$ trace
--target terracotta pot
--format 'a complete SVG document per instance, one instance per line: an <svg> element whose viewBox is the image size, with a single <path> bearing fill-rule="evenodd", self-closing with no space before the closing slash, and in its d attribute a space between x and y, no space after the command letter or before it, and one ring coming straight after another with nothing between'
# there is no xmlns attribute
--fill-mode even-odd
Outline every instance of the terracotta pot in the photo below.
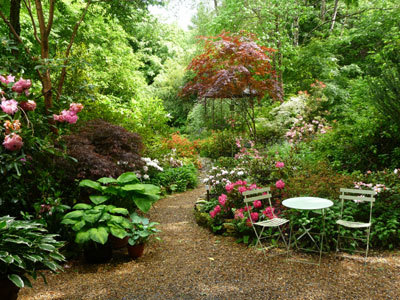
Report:
<svg viewBox="0 0 400 300"><path fill-rule="evenodd" d="M95 264L100 263L107 263L111 260L112 256L112 250L111 243L107 243L103 245L96 243L91 243L86 246L84 250L84 254L85 260L89 263Z"/></svg>
<svg viewBox="0 0 400 300"><path fill-rule="evenodd" d="M18 293L20 289L19 287L15 286L13 282L12 282L7 278L0 278L0 299L3 300L16 300L18 297Z"/></svg>
<svg viewBox="0 0 400 300"><path fill-rule="evenodd" d="M131 258L134 259L141 257L143 255L145 244L140 244L134 245L132 246L128 244L127 249L128 249L128 253Z"/></svg>
<svg viewBox="0 0 400 300"><path fill-rule="evenodd" d="M129 237L127 235L125 238L121 239L116 237L112 235L110 235L109 238L113 249L120 249L127 246L128 244Z"/></svg>

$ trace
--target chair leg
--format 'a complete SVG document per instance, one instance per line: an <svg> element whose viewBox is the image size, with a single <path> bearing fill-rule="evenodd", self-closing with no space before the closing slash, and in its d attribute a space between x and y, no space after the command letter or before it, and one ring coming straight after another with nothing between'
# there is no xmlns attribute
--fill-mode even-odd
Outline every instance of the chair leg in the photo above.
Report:
<svg viewBox="0 0 400 300"><path fill-rule="evenodd" d="M370 232L371 227L368 227L367 232L367 242L366 249L365 260L364 264L366 264L367 260L367 259L369 248Z"/></svg>
<svg viewBox="0 0 400 300"><path fill-rule="evenodd" d="M340 232L340 225L338 225L338 234L336 244L336 255L338 254L339 250L339 246Z"/></svg>

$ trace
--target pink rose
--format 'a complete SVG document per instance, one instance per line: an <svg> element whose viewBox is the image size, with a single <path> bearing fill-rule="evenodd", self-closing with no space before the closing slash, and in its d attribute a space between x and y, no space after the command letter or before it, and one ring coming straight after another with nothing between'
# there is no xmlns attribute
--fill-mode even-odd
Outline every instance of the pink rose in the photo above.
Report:
<svg viewBox="0 0 400 300"><path fill-rule="evenodd" d="M34 111L36 109L36 105L35 101L29 100L27 101L22 102L19 104L21 108L25 111Z"/></svg>
<svg viewBox="0 0 400 300"><path fill-rule="evenodd" d="M276 165L274 165L278 168L282 168L286 165L282 162L278 162L280 161L276 162Z"/></svg>
<svg viewBox="0 0 400 300"><path fill-rule="evenodd" d="M285 186L285 185L284 181L280 179L280 181L279 179L276 183L276 187L279 189L283 189Z"/></svg>
<svg viewBox="0 0 400 300"><path fill-rule="evenodd" d="M262 202L259 200L257 200L253 202L253 204L254 208L258 208L262 207Z"/></svg>
<svg viewBox="0 0 400 300"><path fill-rule="evenodd" d="M13 99L9 100L4 100L2 101L0 106L4 112L10 115L12 115L16 112L18 111L18 102Z"/></svg>
<svg viewBox="0 0 400 300"><path fill-rule="evenodd" d="M256 212L251 212L253 213L250 213L251 218L253 222L256 222L258 220L259 216L260 215Z"/></svg>
<svg viewBox="0 0 400 300"><path fill-rule="evenodd" d="M226 201L227 199L227 195L223 194L221 194L218 199L219 203L223 206L225 206Z"/></svg>
<svg viewBox="0 0 400 300"><path fill-rule="evenodd" d="M7 150L14 151L20 150L23 145L22 139L18 134L12 133L13 134L6 135L4 140L3 145Z"/></svg>

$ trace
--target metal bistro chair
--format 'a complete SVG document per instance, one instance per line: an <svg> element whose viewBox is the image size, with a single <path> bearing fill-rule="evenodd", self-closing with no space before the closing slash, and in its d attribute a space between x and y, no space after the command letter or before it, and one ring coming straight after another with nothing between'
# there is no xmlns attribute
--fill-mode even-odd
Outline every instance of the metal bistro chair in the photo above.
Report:
<svg viewBox="0 0 400 300"><path fill-rule="evenodd" d="M356 240L360 240L366 243L365 262L367 258L369 247L370 232L371 228L372 212L373 204L375 200L374 196L377 192L370 190L348 189L342 188L340 190L341 194L339 197L341 200L341 206L340 219L335 222L338 224L338 235L336 249L336 254L340 250L350 250L352 249L340 248L339 249L340 243L339 241L341 237L344 238ZM370 207L369 212L369 222L359 222L354 220L354 218L348 215L344 216L344 201L347 200L353 201L356 203L363 203L368 202ZM366 229L366 238L353 237L345 236L340 234L340 226L353 229ZM352 251L364 253L364 251L352 250Z"/></svg>
<svg viewBox="0 0 400 300"><path fill-rule="evenodd" d="M253 222L252 218L250 217L251 224L256 235L257 239L256 248L259 244L263 251L266 257L265 250L265 246L264 248L260 240L269 237L269 236L262 237L263 233L266 228L278 227L280 235L288 251L288 245L286 241L282 231L281 226L290 221L283 218L278 217L272 212L274 218L272 219L257 222ZM270 188L266 187L267 188L256 189L249 191L243 192L244 200L248 211L250 211L249 207L249 203L252 203L257 200L263 200L268 199L268 203L271 208L273 208L271 203L271 199ZM259 234L256 227L261 227L261 232L260 230ZM266 248L271 249L271 246Z"/></svg>

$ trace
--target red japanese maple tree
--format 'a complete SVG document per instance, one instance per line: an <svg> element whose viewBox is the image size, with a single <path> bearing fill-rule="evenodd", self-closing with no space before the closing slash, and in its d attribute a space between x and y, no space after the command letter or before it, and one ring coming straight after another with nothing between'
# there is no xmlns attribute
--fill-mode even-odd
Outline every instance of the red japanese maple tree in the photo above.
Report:
<svg viewBox="0 0 400 300"><path fill-rule="evenodd" d="M281 99L281 92L275 79L275 71L272 69L270 55L276 50L258 45L254 34L243 32L237 35L224 32L217 36L207 37L200 37L205 43L204 52L193 59L187 69L194 72L194 77L184 87L182 91L182 95L189 95L194 94L201 98L235 98L248 97L262 99L267 92L274 99Z"/></svg>
<svg viewBox="0 0 400 300"><path fill-rule="evenodd" d="M182 89L181 95L186 96L191 95L195 95L199 98L203 98L206 106L207 99L235 99L232 101L244 108L243 115L251 134L255 135L255 120L254 107L256 98L259 102L267 93L272 99L282 101L283 98L281 89L276 79L276 75L271 63L271 56L276 50L256 44L256 35L242 31L240 34L231 34L226 31L217 36L205 37L200 37L204 42L204 51L193 59L186 70L192 73L192 78Z"/></svg>

